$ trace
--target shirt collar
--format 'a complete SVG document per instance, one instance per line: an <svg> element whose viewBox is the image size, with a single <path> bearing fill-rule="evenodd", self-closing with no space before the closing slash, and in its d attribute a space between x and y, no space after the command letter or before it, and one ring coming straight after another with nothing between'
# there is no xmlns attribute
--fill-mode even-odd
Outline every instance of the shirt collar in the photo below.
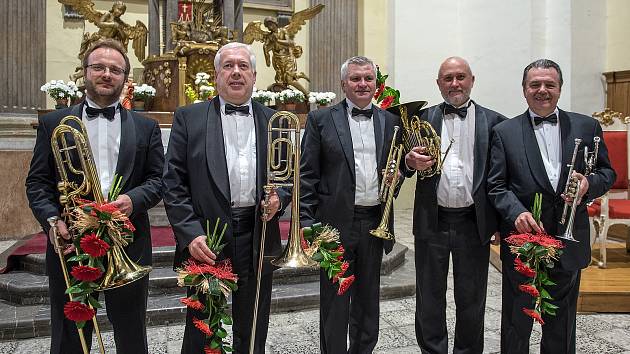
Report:
<svg viewBox="0 0 630 354"><path fill-rule="evenodd" d="M225 100L220 96L218 96L219 98L220 107L220 111L222 115L225 115L225 104L228 103L233 104ZM245 104L238 105L232 104L236 106L249 106L250 116L253 116L253 110L251 98L244 103Z"/></svg>
<svg viewBox="0 0 630 354"><path fill-rule="evenodd" d="M117 100L111 104L105 107L101 107L101 106L97 104L86 95L85 98L86 104L87 102L90 107L98 108L115 107L118 111L119 107L119 100Z"/></svg>
<svg viewBox="0 0 630 354"><path fill-rule="evenodd" d="M357 107L355 108L363 110L368 109L372 109L372 102L371 102L365 107L360 107L355 104L347 98L344 100L346 100L348 107L348 112L352 112L352 108Z"/></svg>
<svg viewBox="0 0 630 354"><path fill-rule="evenodd" d="M546 118L546 117L551 115L556 114L557 117L559 117L559 110L557 106L554 111L545 117L543 117L537 114L530 109L528 108L529 115L531 120L533 121L534 117L539 117Z"/></svg>

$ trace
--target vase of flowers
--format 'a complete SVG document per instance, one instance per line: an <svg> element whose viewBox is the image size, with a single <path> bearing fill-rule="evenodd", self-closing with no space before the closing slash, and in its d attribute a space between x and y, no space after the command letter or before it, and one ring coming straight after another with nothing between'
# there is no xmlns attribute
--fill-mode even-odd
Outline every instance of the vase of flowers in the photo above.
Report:
<svg viewBox="0 0 630 354"><path fill-rule="evenodd" d="M143 84L134 86L133 95L133 106L134 110L139 111L143 111L147 107L150 100L154 97L156 93L156 89L149 85Z"/></svg>
<svg viewBox="0 0 630 354"><path fill-rule="evenodd" d="M203 101L208 100L214 97L214 93L215 89L210 82L210 75L204 72L200 72L195 75L195 79L194 84L185 84L185 94L187 98L190 103L198 103Z"/></svg>
<svg viewBox="0 0 630 354"><path fill-rule="evenodd" d="M68 103L70 99L82 97L82 93L73 81L69 81L65 84L63 80L52 80L41 86L40 90L47 93L56 103L55 108L59 109L68 107Z"/></svg>
<svg viewBox="0 0 630 354"><path fill-rule="evenodd" d="M267 106L271 105L272 100L276 99L277 93L272 92L264 90L259 90L254 87L252 95L252 100L253 100Z"/></svg>
<svg viewBox="0 0 630 354"><path fill-rule="evenodd" d="M316 103L319 109L320 108L325 107L329 104L336 98L336 94L332 92L310 92L309 95L309 103Z"/></svg>
<svg viewBox="0 0 630 354"><path fill-rule="evenodd" d="M297 104L305 102L305 97L303 93L297 90L293 89L287 89L278 93L276 99L283 105L283 109L289 111L295 111Z"/></svg>

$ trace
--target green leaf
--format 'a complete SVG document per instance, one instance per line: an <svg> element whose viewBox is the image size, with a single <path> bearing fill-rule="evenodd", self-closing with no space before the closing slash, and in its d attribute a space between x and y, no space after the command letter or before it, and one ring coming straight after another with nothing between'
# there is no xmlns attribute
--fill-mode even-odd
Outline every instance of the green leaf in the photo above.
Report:
<svg viewBox="0 0 630 354"><path fill-rule="evenodd" d="M543 288L541 288L539 289L541 297L544 299L552 299L552 298L548 292Z"/></svg>
<svg viewBox="0 0 630 354"><path fill-rule="evenodd" d="M81 283L77 284L79 285L75 285L70 287L66 289L65 293L68 294L78 294L83 292L84 290L80 287Z"/></svg>
<svg viewBox="0 0 630 354"><path fill-rule="evenodd" d="M322 262L324 259L323 254L322 256L321 252L316 252L312 257L313 260L317 262Z"/></svg>
<svg viewBox="0 0 630 354"><path fill-rule="evenodd" d="M556 285L556 283L551 280L547 279L541 283L544 285L551 286Z"/></svg>
<svg viewBox="0 0 630 354"><path fill-rule="evenodd" d="M78 329L83 329L85 325L86 322L84 321L79 321L81 322L76 322L76 325Z"/></svg>
<svg viewBox="0 0 630 354"><path fill-rule="evenodd" d="M79 254L71 257L66 261L73 262L77 262L89 260L89 255L85 253L81 253L83 254Z"/></svg>
<svg viewBox="0 0 630 354"><path fill-rule="evenodd" d="M210 348L212 349L216 349L220 347L221 343L222 342L220 342L215 339L213 339L210 344Z"/></svg>
<svg viewBox="0 0 630 354"><path fill-rule="evenodd" d="M223 339L224 338L227 336L227 332L226 330L222 328L218 328L215 333L218 337Z"/></svg>
<svg viewBox="0 0 630 354"><path fill-rule="evenodd" d="M95 298L91 296L88 296L87 299L89 303L93 308L97 309L102 308L102 306L99 301Z"/></svg>

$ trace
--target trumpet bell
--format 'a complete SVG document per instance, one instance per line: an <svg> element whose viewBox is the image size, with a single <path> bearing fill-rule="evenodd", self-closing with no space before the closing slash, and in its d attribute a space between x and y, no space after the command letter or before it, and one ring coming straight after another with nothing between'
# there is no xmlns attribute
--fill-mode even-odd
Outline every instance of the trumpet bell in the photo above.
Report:
<svg viewBox="0 0 630 354"><path fill-rule="evenodd" d="M96 290L101 291L109 290L126 285L142 278L151 272L152 268L151 266L142 266L132 261L122 249L119 245L114 245L108 253L108 267L105 275L98 289Z"/></svg>

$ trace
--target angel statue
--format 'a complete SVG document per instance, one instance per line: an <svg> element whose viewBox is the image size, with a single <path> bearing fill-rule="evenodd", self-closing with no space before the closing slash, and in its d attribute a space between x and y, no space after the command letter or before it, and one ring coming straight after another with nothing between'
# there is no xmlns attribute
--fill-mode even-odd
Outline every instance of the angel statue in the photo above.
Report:
<svg viewBox="0 0 630 354"><path fill-rule="evenodd" d="M78 58L82 61L84 55L91 44L103 38L111 38L117 40L122 43L125 49L127 49L129 41L133 39L133 48L135 54L140 61L144 60L146 56L145 50L147 43L147 28L140 20L136 21L136 25L132 26L119 19L126 11L126 5L121 1L115 1L108 12L102 13L94 9L94 3L90 0L57 0L62 4L72 7L89 21L95 24L100 29L96 32L92 33L84 33ZM75 81L82 76L82 68L78 67L76 73L72 76Z"/></svg>
<svg viewBox="0 0 630 354"><path fill-rule="evenodd" d="M263 42L263 48L266 64L268 67L272 64L276 73L275 80L284 90L290 85L294 87L308 97L308 91L297 80L304 79L310 82L309 78L302 72L298 72L296 59L300 57L303 51L301 46L297 45L294 40L295 36L306 23L306 20L313 19L324 7L323 3L298 12L292 15L289 24L280 28L275 17L268 17L264 19L264 25L268 30L262 28L263 23L256 21L250 22L243 33L243 41L248 44L258 41ZM270 57L270 52L274 56Z"/></svg>

